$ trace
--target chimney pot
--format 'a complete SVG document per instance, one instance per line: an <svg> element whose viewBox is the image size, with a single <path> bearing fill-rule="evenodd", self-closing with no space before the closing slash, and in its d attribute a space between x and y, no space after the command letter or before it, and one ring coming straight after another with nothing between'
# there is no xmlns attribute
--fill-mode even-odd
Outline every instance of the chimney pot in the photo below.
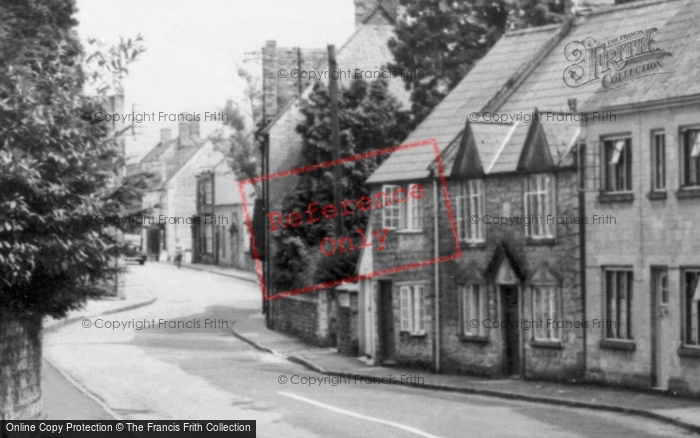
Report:
<svg viewBox="0 0 700 438"><path fill-rule="evenodd" d="M190 122L185 119L185 114L181 114L182 117L178 124L178 132L179 146L182 147L191 145L190 130Z"/></svg>
<svg viewBox="0 0 700 438"><path fill-rule="evenodd" d="M194 141L192 142L196 142L199 140L200 136L200 125L199 120L192 120L190 123L190 138Z"/></svg>

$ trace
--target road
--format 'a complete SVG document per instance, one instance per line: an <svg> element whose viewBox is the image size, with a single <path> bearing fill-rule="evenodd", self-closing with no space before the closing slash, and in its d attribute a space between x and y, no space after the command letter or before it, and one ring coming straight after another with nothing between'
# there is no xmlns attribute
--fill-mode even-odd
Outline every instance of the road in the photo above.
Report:
<svg viewBox="0 0 700 438"><path fill-rule="evenodd" d="M483 437L661 437L687 436L684 431L664 424L632 416L475 396L417 389L394 385L366 385L347 382L310 386L279 382L280 375L298 382L303 378L323 376L276 356L260 352L231 335L230 329L237 320L260 313L260 292L256 285L246 281L159 263L130 267L130 281L147 285L159 298L153 305L91 320L89 329L77 322L45 335L44 355L72 380L100 400L105 410L125 420L169 419L186 420L256 419L259 437ZM103 326L130 321L134 324L145 321L155 322L156 327L144 329L128 328L109 329ZM166 326L179 322L190 327L170 328ZM203 327L208 320L213 326Z"/></svg>

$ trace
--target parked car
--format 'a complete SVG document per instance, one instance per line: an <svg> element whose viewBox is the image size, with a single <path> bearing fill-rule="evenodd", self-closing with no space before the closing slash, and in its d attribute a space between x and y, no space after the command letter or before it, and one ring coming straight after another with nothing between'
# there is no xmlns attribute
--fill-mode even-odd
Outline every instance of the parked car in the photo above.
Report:
<svg viewBox="0 0 700 438"><path fill-rule="evenodd" d="M125 262L138 262L141 266L145 264L147 258L147 254L142 248L142 240L140 235L128 234L124 234L124 239L126 246L126 252L124 256Z"/></svg>

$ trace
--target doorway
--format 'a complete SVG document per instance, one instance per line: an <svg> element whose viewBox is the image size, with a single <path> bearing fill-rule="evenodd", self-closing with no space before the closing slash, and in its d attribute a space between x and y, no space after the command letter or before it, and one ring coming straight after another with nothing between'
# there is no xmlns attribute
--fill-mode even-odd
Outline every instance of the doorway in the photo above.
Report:
<svg viewBox="0 0 700 438"><path fill-rule="evenodd" d="M513 285L500 285L502 309L502 318L501 322L505 327L501 328L503 344L503 375L507 377L516 376L520 375L520 337L518 320L519 318L518 287Z"/></svg>
<svg viewBox="0 0 700 438"><path fill-rule="evenodd" d="M148 256L150 256L152 260L158 260L160 255L161 244L160 237L160 229L156 228L148 229L147 234Z"/></svg>
<svg viewBox="0 0 700 438"><path fill-rule="evenodd" d="M378 357L379 364L386 365L391 365L393 361L395 349L394 323L393 308L392 281L378 280L378 307L377 311L379 336Z"/></svg>
<svg viewBox="0 0 700 438"><path fill-rule="evenodd" d="M668 333L669 295L668 272L667 267L652 267L651 271L652 275L651 287L652 291L651 296L651 324L652 353L651 357L652 361L651 384L652 388L663 390L667 389L668 377L666 370L668 369L665 362L668 355L664 350L664 345L669 345L664 340L664 334Z"/></svg>

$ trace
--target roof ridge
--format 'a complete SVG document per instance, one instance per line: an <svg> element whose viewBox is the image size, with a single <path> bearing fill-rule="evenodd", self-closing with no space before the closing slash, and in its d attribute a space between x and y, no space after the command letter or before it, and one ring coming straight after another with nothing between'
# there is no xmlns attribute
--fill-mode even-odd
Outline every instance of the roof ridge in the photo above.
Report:
<svg viewBox="0 0 700 438"><path fill-rule="evenodd" d="M616 5L612 5L608 7L597 8L588 12L583 16L587 17L601 15L631 9L636 9L656 4L663 3L668 3L669 1L680 2L685 2L689 0L642 0L640 1L630 1L632 2Z"/></svg>
<svg viewBox="0 0 700 438"><path fill-rule="evenodd" d="M549 37L529 62L523 63L515 72L486 104L481 110L481 112L490 111L496 111L514 92L525 80L540 63L569 32L573 26L576 18L575 16L571 16L559 25L559 30Z"/></svg>
<svg viewBox="0 0 700 438"><path fill-rule="evenodd" d="M506 37L525 34L530 33L540 32L554 28L560 27L563 22L555 23L545 25L532 27L509 30L506 31L503 36Z"/></svg>

